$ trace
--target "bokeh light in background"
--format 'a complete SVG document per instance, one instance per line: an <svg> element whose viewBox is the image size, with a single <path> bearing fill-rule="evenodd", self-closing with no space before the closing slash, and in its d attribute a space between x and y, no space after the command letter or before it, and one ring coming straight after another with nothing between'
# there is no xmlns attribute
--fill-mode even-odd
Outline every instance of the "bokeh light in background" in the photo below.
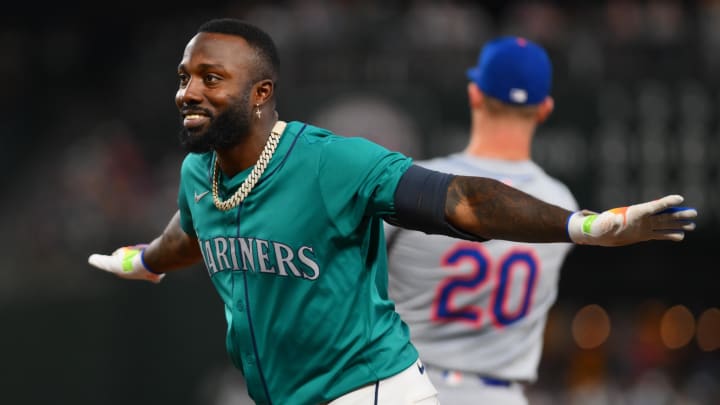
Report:
<svg viewBox="0 0 720 405"><path fill-rule="evenodd" d="M575 343L582 349L590 349L598 347L605 342L610 334L611 328L610 318L605 310L600 305L593 304L580 309L576 314L572 322L572 335L575 339Z"/></svg>
<svg viewBox="0 0 720 405"><path fill-rule="evenodd" d="M708 352L713 351L720 350L720 309L716 308L709 308L700 315L697 324L697 342L701 350Z"/></svg>
<svg viewBox="0 0 720 405"><path fill-rule="evenodd" d="M682 305L677 305L668 309L663 315L659 326L659 333L664 344L671 349L678 349L688 344L692 339L695 333L695 320L693 315L688 308Z"/></svg>

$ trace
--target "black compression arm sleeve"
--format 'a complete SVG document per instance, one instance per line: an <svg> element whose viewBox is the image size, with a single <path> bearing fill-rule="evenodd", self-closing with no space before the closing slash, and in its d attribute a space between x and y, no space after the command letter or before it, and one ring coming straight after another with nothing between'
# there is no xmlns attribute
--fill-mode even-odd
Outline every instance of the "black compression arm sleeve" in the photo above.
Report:
<svg viewBox="0 0 720 405"><path fill-rule="evenodd" d="M445 218L445 208L448 186L454 175L427 169L413 164L399 181L394 197L396 212L395 216L386 218L387 222L406 229L418 230L428 234L440 234L473 241L485 241L486 239L464 232L452 226Z"/></svg>

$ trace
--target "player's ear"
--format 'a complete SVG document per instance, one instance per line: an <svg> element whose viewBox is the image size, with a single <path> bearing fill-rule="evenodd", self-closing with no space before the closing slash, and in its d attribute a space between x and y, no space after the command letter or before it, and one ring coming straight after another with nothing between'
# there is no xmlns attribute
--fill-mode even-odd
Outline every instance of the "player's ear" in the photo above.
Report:
<svg viewBox="0 0 720 405"><path fill-rule="evenodd" d="M262 80L254 84L253 89L254 97L253 104L264 104L272 96L274 89L274 81L267 79L266 80Z"/></svg>
<svg viewBox="0 0 720 405"><path fill-rule="evenodd" d="M484 95L480 89L473 81L469 82L467 87L469 104L471 109L476 109L480 108L483 104L484 100Z"/></svg>
<svg viewBox="0 0 720 405"><path fill-rule="evenodd" d="M547 96L539 105L536 118L538 123L543 123L550 116L554 109L554 100L551 96Z"/></svg>

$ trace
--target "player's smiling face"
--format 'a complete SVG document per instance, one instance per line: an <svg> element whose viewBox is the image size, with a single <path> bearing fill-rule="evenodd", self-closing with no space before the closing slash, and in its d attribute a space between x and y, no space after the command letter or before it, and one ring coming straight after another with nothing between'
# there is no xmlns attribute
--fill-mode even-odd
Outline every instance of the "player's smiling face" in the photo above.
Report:
<svg viewBox="0 0 720 405"><path fill-rule="evenodd" d="M204 152L214 149L226 149L233 146L249 132L251 119L252 106L249 100L253 83L251 75L255 53L242 38L231 35L211 33L199 33L187 45L181 62L178 67L179 86L175 100L181 114L183 128L180 133L180 141L184 148L191 152Z"/></svg>

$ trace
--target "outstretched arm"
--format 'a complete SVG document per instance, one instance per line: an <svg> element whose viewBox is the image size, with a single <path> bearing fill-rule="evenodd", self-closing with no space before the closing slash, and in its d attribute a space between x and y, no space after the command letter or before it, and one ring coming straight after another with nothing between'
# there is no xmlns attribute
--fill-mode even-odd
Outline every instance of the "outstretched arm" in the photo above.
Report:
<svg viewBox="0 0 720 405"><path fill-rule="evenodd" d="M428 233L441 234L472 240L500 239L523 242L567 242L603 246L621 246L649 240L664 240L679 241L683 240L685 232L695 230L696 209L680 206L684 198L678 195L670 195L648 202L615 208L598 213L586 210L573 212L545 202L493 179L480 177L458 176L426 169L418 166L411 166L402 177L395 191L395 215L385 219L395 225Z"/></svg>
<svg viewBox="0 0 720 405"><path fill-rule="evenodd" d="M187 234L180 226L180 214L178 210L171 219L162 234L153 240L146 248L143 257L146 265L154 271L159 273L163 273L191 266L199 262L202 258L197 239Z"/></svg>
<svg viewBox="0 0 720 405"><path fill-rule="evenodd" d="M455 176L450 182L447 192L447 199L445 205L445 217L452 225L469 233L480 236L485 239L497 239L528 242L570 242L566 226L568 218L573 212L545 202L496 180L479 177Z"/></svg>
<svg viewBox="0 0 720 405"><path fill-rule="evenodd" d="M171 219L162 234L149 243L122 247L114 251L111 255L93 254L87 259L90 264L102 270L115 274L121 278L146 280L157 283L161 281L166 272L188 267L199 262L202 258L197 239L184 232L180 226L180 214L178 210Z"/></svg>

